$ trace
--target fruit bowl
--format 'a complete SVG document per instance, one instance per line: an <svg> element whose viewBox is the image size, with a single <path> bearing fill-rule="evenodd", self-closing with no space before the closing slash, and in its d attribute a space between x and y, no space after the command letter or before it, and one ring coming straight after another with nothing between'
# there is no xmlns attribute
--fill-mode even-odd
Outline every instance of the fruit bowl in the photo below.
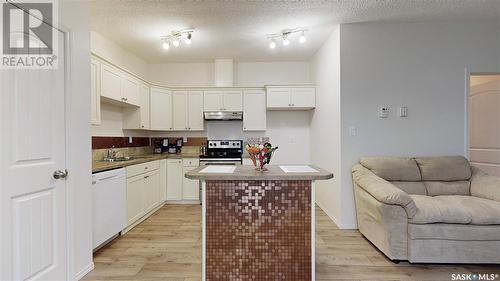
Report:
<svg viewBox="0 0 500 281"><path fill-rule="evenodd" d="M246 149L249 154L254 166L256 170L260 171L264 171L267 170L264 166L264 165L269 164L272 156L274 152L279 147L272 147L272 145L268 142L267 142L263 144L248 144L246 145Z"/></svg>

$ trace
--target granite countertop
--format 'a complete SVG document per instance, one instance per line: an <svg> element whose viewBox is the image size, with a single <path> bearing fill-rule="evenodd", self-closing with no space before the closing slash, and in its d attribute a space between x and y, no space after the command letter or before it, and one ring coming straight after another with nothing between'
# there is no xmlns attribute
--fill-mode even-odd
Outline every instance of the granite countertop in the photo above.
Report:
<svg viewBox="0 0 500 281"><path fill-rule="evenodd" d="M194 158L199 158L199 153L189 153L169 154L166 153L162 154L154 154L136 155L132 160L124 161L109 162L96 160L92 161L92 173L121 168L129 166L143 163L153 161L164 159L171 159Z"/></svg>
<svg viewBox="0 0 500 281"><path fill-rule="evenodd" d="M260 172L255 170L254 166L248 165L237 165L235 171L232 173L201 173L199 172L207 166L202 166L190 171L185 174L186 178L204 180L325 180L333 178L333 174L316 166L308 165L309 166L318 171L319 172L307 173L286 173L281 169L279 165L266 165L267 171Z"/></svg>

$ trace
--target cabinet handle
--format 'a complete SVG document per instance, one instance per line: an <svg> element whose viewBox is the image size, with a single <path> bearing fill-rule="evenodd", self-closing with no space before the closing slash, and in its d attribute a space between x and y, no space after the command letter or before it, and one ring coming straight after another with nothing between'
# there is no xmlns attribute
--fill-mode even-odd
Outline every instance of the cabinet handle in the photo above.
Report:
<svg viewBox="0 0 500 281"><path fill-rule="evenodd" d="M294 104L291 105L294 106Z"/></svg>
<svg viewBox="0 0 500 281"><path fill-rule="evenodd" d="M144 176L144 180L145 179L149 178L149 176Z"/></svg>
<svg viewBox="0 0 500 281"><path fill-rule="evenodd" d="M147 168L149 167L145 167L145 170L149 169Z"/></svg>

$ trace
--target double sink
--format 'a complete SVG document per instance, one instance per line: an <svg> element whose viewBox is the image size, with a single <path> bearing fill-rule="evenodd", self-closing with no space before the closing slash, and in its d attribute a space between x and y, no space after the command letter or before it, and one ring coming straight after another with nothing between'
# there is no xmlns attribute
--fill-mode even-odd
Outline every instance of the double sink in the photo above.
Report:
<svg viewBox="0 0 500 281"><path fill-rule="evenodd" d="M110 158L106 158L100 161L105 162L121 162L135 160L141 159L145 159L152 158L152 157L143 156L137 157L139 156L128 156L124 157L120 157Z"/></svg>

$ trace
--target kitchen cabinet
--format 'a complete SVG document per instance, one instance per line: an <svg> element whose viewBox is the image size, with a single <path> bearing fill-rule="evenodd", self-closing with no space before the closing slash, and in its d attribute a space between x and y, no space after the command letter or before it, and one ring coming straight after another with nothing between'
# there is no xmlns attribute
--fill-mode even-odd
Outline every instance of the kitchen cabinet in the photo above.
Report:
<svg viewBox="0 0 500 281"><path fill-rule="evenodd" d="M243 111L243 96L242 91L238 90L222 90L218 91L204 91L204 111Z"/></svg>
<svg viewBox="0 0 500 281"><path fill-rule="evenodd" d="M100 97L101 89L100 77L102 75L100 74L101 68L100 62L95 59L91 59L91 66L90 64L91 72L91 125L99 125L101 122Z"/></svg>
<svg viewBox="0 0 500 281"><path fill-rule="evenodd" d="M160 203L162 203L166 201L167 195L167 160L165 159L161 159L163 160L159 160L160 181L159 188L160 188L159 193L159 197Z"/></svg>
<svg viewBox="0 0 500 281"><path fill-rule="evenodd" d="M304 110L313 109L315 106L315 87L267 87L267 109L272 110Z"/></svg>
<svg viewBox="0 0 500 281"><path fill-rule="evenodd" d="M167 200L178 201L182 200L182 196L183 172L183 168L182 159L167 159Z"/></svg>
<svg viewBox="0 0 500 281"><path fill-rule="evenodd" d="M123 109L123 129L141 129L145 130L150 129L150 88L145 84L141 84L139 91L140 100L138 108L134 107L126 108Z"/></svg>
<svg viewBox="0 0 500 281"><path fill-rule="evenodd" d="M140 106L140 81L131 75L117 68L107 64L108 63L101 62L100 77L100 95L104 100L120 106Z"/></svg>
<svg viewBox="0 0 500 281"><path fill-rule="evenodd" d="M178 131L188 130L191 131L200 131L204 130L203 111L203 91L172 91L172 101L173 123L173 130Z"/></svg>
<svg viewBox="0 0 500 281"><path fill-rule="evenodd" d="M172 120L172 95L171 91L165 89L159 88L151 88L150 99L150 130L156 130L169 131L173 129Z"/></svg>
<svg viewBox="0 0 500 281"><path fill-rule="evenodd" d="M159 205L160 201L160 181L159 160L127 167L127 179L126 183L127 201L127 227L133 224Z"/></svg>
<svg viewBox="0 0 500 281"><path fill-rule="evenodd" d="M199 180L192 180L185 177L184 178L185 173L191 170L196 169L199 165L199 159L195 159L185 158L187 159L183 159L183 173L182 171L183 178L182 199L188 201L194 201L199 200Z"/></svg>
<svg viewBox="0 0 500 281"><path fill-rule="evenodd" d="M261 90L245 90L243 94L243 131L265 131L267 119L266 118L266 96L265 91Z"/></svg>

